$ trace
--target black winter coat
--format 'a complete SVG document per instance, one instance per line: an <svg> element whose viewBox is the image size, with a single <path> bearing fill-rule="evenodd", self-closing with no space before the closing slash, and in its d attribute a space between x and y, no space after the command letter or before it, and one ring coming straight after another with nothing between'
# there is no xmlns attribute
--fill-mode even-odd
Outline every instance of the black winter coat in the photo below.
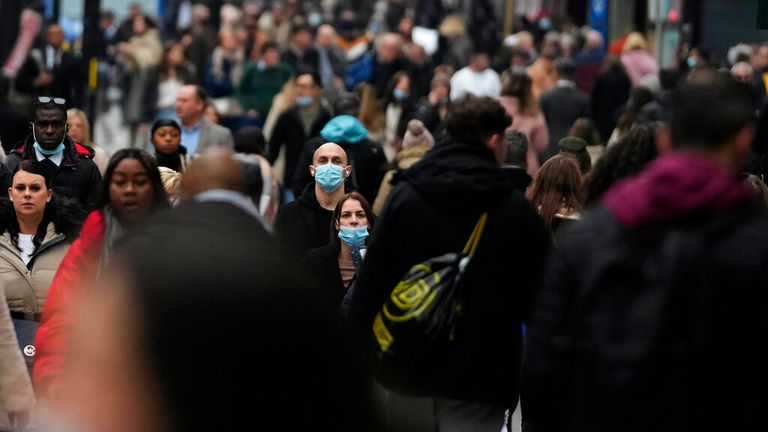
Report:
<svg viewBox="0 0 768 432"><path fill-rule="evenodd" d="M425 260L451 252L461 252L481 214L488 210L489 218L475 256L465 274L463 318L459 325L451 355L442 356L406 381L394 381L381 376L376 377L385 386L408 394L438 396L511 407L516 406L518 395L518 374L522 351L521 325L528 313L531 295L538 289L549 236L533 207L512 185L486 148L447 142L436 147L417 163L395 178L393 190L369 240L366 258L358 277L350 307L350 319L366 338L372 341L371 327L374 317L394 287L410 267Z"/></svg>
<svg viewBox="0 0 768 432"><path fill-rule="evenodd" d="M527 330L522 399L523 417L530 429L539 432L562 431L717 431L724 430L755 431L768 429L765 407L768 402L768 376L766 372L768 331L768 221L764 211L750 204L733 208L715 217L695 215L681 222L672 221L630 229L622 227L602 205L583 216L582 220L559 233L557 249L550 259L540 300Z"/></svg>
<svg viewBox="0 0 768 432"><path fill-rule="evenodd" d="M274 222L275 233L280 241L294 256L298 260L302 259L307 251L328 244L331 238L331 223L333 211L324 209L318 202L315 191L315 182L307 186L297 199L286 204L281 207Z"/></svg>
<svg viewBox="0 0 768 432"><path fill-rule="evenodd" d="M90 148L76 143L67 135L65 141L64 157L53 178L53 186L55 193L71 198L78 199L79 203L89 212L97 207L101 192L102 178L97 166L93 161L94 151ZM37 160L36 153L33 146L34 140L30 134L24 142L9 153L3 165L0 175L3 187L2 196L7 196L7 190L11 185L12 180L11 173L22 160Z"/></svg>
<svg viewBox="0 0 768 432"><path fill-rule="evenodd" d="M329 111L320 103L318 115L310 130L310 134L306 135L300 118L299 109L296 105L280 115L273 130L268 149L268 161L273 165L278 157L282 146L286 146L285 157L285 167L282 181L283 185L290 185L297 168L308 171L308 164L301 166L300 157L305 142L312 137L316 137L331 118Z"/></svg>
<svg viewBox="0 0 768 432"><path fill-rule="evenodd" d="M304 257L303 263L306 271L312 279L331 299L333 305L338 309L347 290L343 283L338 261L339 253L339 247L337 241L321 247L309 250Z"/></svg>
<svg viewBox="0 0 768 432"><path fill-rule="evenodd" d="M346 191L358 191L367 199L369 203L373 203L377 194L381 182L387 170L387 162L383 150L379 144L365 138L364 140L354 143L337 142L347 154L352 171L346 182ZM318 136L306 142L299 158L296 172L293 178L293 191L296 196L303 191L308 184L312 184L314 180L310 173L308 168L312 163L313 154L320 146L330 141Z"/></svg>

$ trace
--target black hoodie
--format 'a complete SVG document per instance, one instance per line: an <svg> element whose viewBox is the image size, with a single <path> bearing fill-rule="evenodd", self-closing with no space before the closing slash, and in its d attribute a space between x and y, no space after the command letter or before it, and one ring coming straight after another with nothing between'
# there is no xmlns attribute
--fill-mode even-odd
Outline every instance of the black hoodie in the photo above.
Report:
<svg viewBox="0 0 768 432"><path fill-rule="evenodd" d="M331 238L331 223L333 211L327 210L320 206L315 193L315 183L313 182L306 186L301 195L295 200L282 206L274 223L275 232L282 245L294 253L296 259L302 259L307 251L328 244Z"/></svg>
<svg viewBox="0 0 768 432"><path fill-rule="evenodd" d="M446 141L426 154L423 159L396 178L394 188L371 236L365 262L357 280L350 310L350 319L369 339L372 320L393 288L410 267L423 261L446 253L461 252L480 215L488 210L489 218L475 256L467 270L464 288L464 312L452 354L434 359L417 374L411 377L377 376L378 381L389 388L417 395L436 396L514 407L518 396L518 373L522 349L521 324L529 309L529 298L538 287L549 238L540 219L530 204L512 185L495 161L491 152L482 147Z"/></svg>

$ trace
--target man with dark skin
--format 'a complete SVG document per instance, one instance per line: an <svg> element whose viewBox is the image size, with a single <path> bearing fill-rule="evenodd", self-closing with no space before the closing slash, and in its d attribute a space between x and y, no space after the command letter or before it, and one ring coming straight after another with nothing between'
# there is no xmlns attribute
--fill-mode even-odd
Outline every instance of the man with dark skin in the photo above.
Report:
<svg viewBox="0 0 768 432"><path fill-rule="evenodd" d="M5 189L10 186L11 178L10 174L22 160L36 160L47 164L54 174L53 186L57 194L70 198L78 199L81 204L88 212L96 207L100 192L102 180L99 170L93 160L94 150L74 142L67 134L67 124L66 103L65 99L42 96L36 100L32 132L23 142L18 144L9 154L0 173Z"/></svg>

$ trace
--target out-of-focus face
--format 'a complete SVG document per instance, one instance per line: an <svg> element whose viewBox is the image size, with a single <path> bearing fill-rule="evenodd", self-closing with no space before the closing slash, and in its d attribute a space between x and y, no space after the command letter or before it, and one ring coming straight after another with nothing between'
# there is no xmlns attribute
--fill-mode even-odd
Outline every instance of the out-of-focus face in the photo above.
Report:
<svg viewBox="0 0 768 432"><path fill-rule="evenodd" d="M148 173L140 161L135 159L123 159L116 167L108 187L111 207L121 219L130 222L138 221L148 215L152 205L154 193Z"/></svg>
<svg viewBox="0 0 768 432"><path fill-rule="evenodd" d="M761 46L753 56L752 60L752 64L754 69L760 71L765 70L768 66L768 47Z"/></svg>
<svg viewBox="0 0 768 432"><path fill-rule="evenodd" d="M219 36L219 43L222 48L227 51L235 51L238 47L239 42L237 37L235 33L231 31L222 31Z"/></svg>
<svg viewBox="0 0 768 432"><path fill-rule="evenodd" d="M168 54L168 60L171 65L176 66L181 65L184 60L184 47L180 44L175 44L169 49Z"/></svg>
<svg viewBox="0 0 768 432"><path fill-rule="evenodd" d="M385 38L380 45L377 53L380 61L384 63L390 63L396 60L400 53L400 47L396 39L392 38Z"/></svg>
<svg viewBox="0 0 768 432"><path fill-rule="evenodd" d="M489 58L487 54L478 54L473 56L470 64L471 69L477 72L481 72L485 70L489 67L490 63Z"/></svg>
<svg viewBox="0 0 768 432"><path fill-rule="evenodd" d="M183 86L179 91L177 95L176 110L178 116L184 124L190 124L196 122L202 114L204 109L204 103L198 98L194 86Z"/></svg>
<svg viewBox="0 0 768 432"><path fill-rule="evenodd" d="M336 36L334 29L328 25L323 25L318 28L316 36L316 41L318 45L325 47L330 47L334 45Z"/></svg>
<svg viewBox="0 0 768 432"><path fill-rule="evenodd" d="M47 34L47 42L52 46L57 49L61 47L64 41L64 34L62 29L57 25L53 25L49 27Z"/></svg>
<svg viewBox="0 0 768 432"><path fill-rule="evenodd" d="M204 115L207 120L215 124L220 124L220 116L218 112L216 110L214 106L210 105L207 105L204 111Z"/></svg>
<svg viewBox="0 0 768 432"><path fill-rule="evenodd" d="M367 226L368 222L367 216L360 202L353 198L349 198L343 204L339 216L338 226L350 227Z"/></svg>
<svg viewBox="0 0 768 432"><path fill-rule="evenodd" d="M136 35L140 35L144 34L147 30L148 29L146 21L142 15L137 15L133 20L133 30Z"/></svg>
<svg viewBox="0 0 768 432"><path fill-rule="evenodd" d="M279 64L280 60L280 52L276 49L268 49L263 55L262 59L263 59L268 67L275 67Z"/></svg>
<svg viewBox="0 0 768 432"><path fill-rule="evenodd" d="M446 99L449 95L450 94L450 90L448 86L447 85L439 84L440 85L435 85L432 89L433 94L434 94L436 99L438 100L442 100Z"/></svg>
<svg viewBox="0 0 768 432"><path fill-rule="evenodd" d="M410 90L410 79L407 77L401 77L397 83L394 88L405 92L409 92Z"/></svg>
<svg viewBox="0 0 768 432"><path fill-rule="evenodd" d="M293 37L293 42L297 47L301 49L305 49L312 44L312 37L309 31L302 30L296 33Z"/></svg>
<svg viewBox="0 0 768 432"><path fill-rule="evenodd" d="M152 136L152 142L157 152L159 153L168 155L173 154L179 149L181 141L180 132L178 129L172 126L164 126L156 129Z"/></svg>
<svg viewBox="0 0 768 432"><path fill-rule="evenodd" d="M407 17L403 17L400 21L398 25L398 32L403 35L409 36L411 33L413 29L413 21L412 19Z"/></svg>
<svg viewBox="0 0 768 432"><path fill-rule="evenodd" d="M311 74L302 74L296 78L296 91L297 97L309 97L316 98L319 94L320 90L313 78Z"/></svg>
<svg viewBox="0 0 768 432"><path fill-rule="evenodd" d="M44 148L50 150L56 148L62 141L66 133L66 113L58 109L41 108L36 110L36 117L33 128L35 140Z"/></svg>
<svg viewBox="0 0 768 432"><path fill-rule="evenodd" d="M38 216L42 217L46 204L52 198L52 190L46 187L44 176L24 171L18 171L13 177L11 186L8 190L8 195L13 204L17 216Z"/></svg>
<svg viewBox="0 0 768 432"><path fill-rule="evenodd" d="M69 136L77 143L84 143L85 137L85 123L80 115L75 115L68 119L68 123L69 127L68 132Z"/></svg>

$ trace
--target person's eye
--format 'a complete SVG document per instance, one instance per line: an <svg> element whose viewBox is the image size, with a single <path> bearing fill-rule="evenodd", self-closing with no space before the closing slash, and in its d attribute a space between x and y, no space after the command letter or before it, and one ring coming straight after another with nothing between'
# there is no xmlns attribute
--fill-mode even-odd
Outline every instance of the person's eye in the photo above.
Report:
<svg viewBox="0 0 768 432"><path fill-rule="evenodd" d="M31 190L35 192L39 191L41 189L40 186L34 185L30 187Z"/></svg>
<svg viewBox="0 0 768 432"><path fill-rule="evenodd" d="M14 188L19 192L23 192L25 189L26 188L22 185L18 185Z"/></svg>
<svg viewBox="0 0 768 432"><path fill-rule="evenodd" d="M138 178L133 181L133 183L137 186L143 186L147 184L149 182L147 178Z"/></svg>

